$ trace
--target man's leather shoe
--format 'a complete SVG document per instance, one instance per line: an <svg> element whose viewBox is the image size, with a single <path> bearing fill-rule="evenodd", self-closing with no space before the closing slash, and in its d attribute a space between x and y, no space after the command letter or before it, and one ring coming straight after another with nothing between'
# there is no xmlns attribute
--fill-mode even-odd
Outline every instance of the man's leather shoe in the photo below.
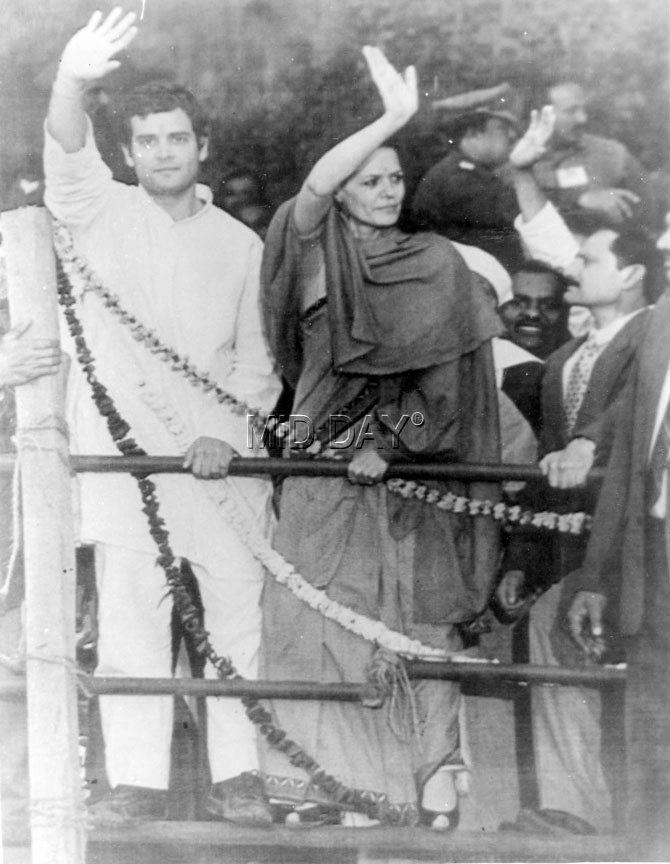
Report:
<svg viewBox="0 0 670 864"><path fill-rule="evenodd" d="M245 825L270 825L273 821L271 808L264 794L263 784L261 779L258 775L251 772L244 772L236 777L213 784L206 802L206 810L212 817Z"/></svg>
<svg viewBox="0 0 670 864"><path fill-rule="evenodd" d="M144 821L161 820L166 819L167 791L144 787L125 785L119 785L103 798L88 807L87 818L88 828L107 828L124 827Z"/></svg>

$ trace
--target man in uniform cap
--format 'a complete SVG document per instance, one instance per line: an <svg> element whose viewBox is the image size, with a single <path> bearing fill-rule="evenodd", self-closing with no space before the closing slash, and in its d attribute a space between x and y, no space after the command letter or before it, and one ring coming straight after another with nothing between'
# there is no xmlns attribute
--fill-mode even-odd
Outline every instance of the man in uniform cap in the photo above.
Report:
<svg viewBox="0 0 670 864"><path fill-rule="evenodd" d="M496 257L503 266L514 271L522 259L521 245L514 228L514 221L519 209L514 191L501 180L496 172L506 163L512 146L517 136L517 118L506 108L506 95L510 87L506 84L485 90L480 90L434 102L433 108L449 111L447 121L453 148L444 158L429 170L420 183L412 204L413 217L421 227L435 231L456 241L481 248Z"/></svg>

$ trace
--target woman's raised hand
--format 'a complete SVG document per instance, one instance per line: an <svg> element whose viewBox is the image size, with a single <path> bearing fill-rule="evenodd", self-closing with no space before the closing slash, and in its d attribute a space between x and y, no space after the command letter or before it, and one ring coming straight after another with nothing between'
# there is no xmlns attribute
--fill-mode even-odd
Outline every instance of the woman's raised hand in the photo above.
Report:
<svg viewBox="0 0 670 864"><path fill-rule="evenodd" d="M417 111L419 102L416 70L414 66L409 66L403 74L399 73L387 59L380 49L372 46L365 46L362 51L368 65L371 76L378 90L384 105L386 115L390 116L401 125L407 122Z"/></svg>
<svg viewBox="0 0 670 864"><path fill-rule="evenodd" d="M130 44L139 30L134 24L136 17L135 13L129 13L124 16L121 8L117 7L104 19L99 11L95 12L85 27L78 31L70 40L64 50L60 63L59 76L63 75L69 79L81 82L97 80L118 67L120 63L112 58Z"/></svg>

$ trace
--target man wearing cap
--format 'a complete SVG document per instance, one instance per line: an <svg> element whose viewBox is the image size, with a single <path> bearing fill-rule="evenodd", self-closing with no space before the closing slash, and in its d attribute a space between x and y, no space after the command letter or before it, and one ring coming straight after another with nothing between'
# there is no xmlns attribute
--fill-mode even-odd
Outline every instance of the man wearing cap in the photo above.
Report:
<svg viewBox="0 0 670 864"><path fill-rule="evenodd" d="M543 189L564 215L584 209L595 211L617 224L630 217L644 217L648 209L645 191L646 180L642 166L619 141L587 133L586 128L588 121L587 98L583 88L573 82L560 82L547 89L548 102L554 107L555 121L554 130L547 153L535 164L535 176Z"/></svg>
<svg viewBox="0 0 670 864"><path fill-rule="evenodd" d="M452 113L448 121L453 150L429 170L420 183L412 204L413 217L421 227L437 232L453 240L479 247L493 255L506 268L514 270L523 258L520 243L514 228L514 220L519 210L515 194L496 174L496 170L506 163L513 143L517 136L517 121L512 113L504 109L501 96L493 107L478 105L475 97L470 102L476 106L454 113L453 106L461 96L435 103L435 108L446 109Z"/></svg>

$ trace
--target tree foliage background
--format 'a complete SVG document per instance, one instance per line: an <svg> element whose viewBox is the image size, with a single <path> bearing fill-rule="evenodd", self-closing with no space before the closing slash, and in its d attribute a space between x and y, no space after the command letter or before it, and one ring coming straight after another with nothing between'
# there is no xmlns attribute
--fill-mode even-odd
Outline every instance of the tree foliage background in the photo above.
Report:
<svg viewBox="0 0 670 864"><path fill-rule="evenodd" d="M396 65L417 64L425 104L405 136L410 184L443 152L445 142L429 100L508 80L514 87L516 107L524 116L531 105L540 105L545 85L560 79L580 80L591 94L591 128L625 142L652 174L668 163L669 95L668 68L670 20L665 0L346 0L146 0L141 32L125 58L121 69L104 81L110 93L138 79L158 76L178 79L204 98L215 119L213 157L209 166L210 181L232 168L245 166L264 177L272 204L293 193L316 157L380 110L359 52L366 42L381 45ZM107 10L114 4L92 0L5 0L0 9L0 107L3 131L0 153L5 181L28 153L41 150L41 124L60 51L69 37L97 7ZM140 12L141 0L130 0L125 6Z"/></svg>

